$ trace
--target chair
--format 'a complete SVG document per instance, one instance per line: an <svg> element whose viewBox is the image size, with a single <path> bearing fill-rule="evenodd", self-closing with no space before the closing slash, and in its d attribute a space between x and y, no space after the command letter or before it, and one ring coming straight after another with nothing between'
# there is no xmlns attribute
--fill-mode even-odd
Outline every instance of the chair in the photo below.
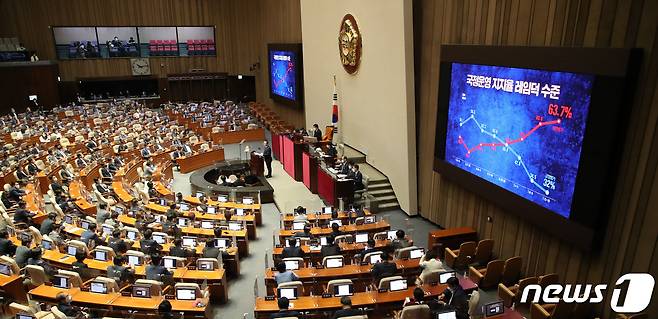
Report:
<svg viewBox="0 0 658 319"><path fill-rule="evenodd" d="M538 280L538 284L543 288L544 288L549 285L559 283L559 275L555 273L550 273L552 274L547 274L539 277Z"/></svg>
<svg viewBox="0 0 658 319"><path fill-rule="evenodd" d="M27 230L31 233L32 237L34 243L38 243L40 244L42 240L43 239L39 229L33 226L29 226Z"/></svg>
<svg viewBox="0 0 658 319"><path fill-rule="evenodd" d="M119 292L120 288L118 284L115 279L106 277L99 276L94 279L94 280L106 283L107 289L107 293L112 293Z"/></svg>
<svg viewBox="0 0 658 319"><path fill-rule="evenodd" d="M56 319L68 319L68 317L55 306L52 306L50 310L52 314L53 314Z"/></svg>
<svg viewBox="0 0 658 319"><path fill-rule="evenodd" d="M2 255L4 256L0 256L0 261L2 261L4 263L9 265L11 269L12 274L18 274L20 273L20 269L18 265L14 259L12 257L6 256Z"/></svg>
<svg viewBox="0 0 658 319"><path fill-rule="evenodd" d="M457 269L461 269L465 268L468 264L471 257L475 254L476 244L473 240L469 242L465 242L461 244L459 250L453 250L447 247L445 249L445 261L446 265L450 268Z"/></svg>
<svg viewBox="0 0 658 319"><path fill-rule="evenodd" d="M407 306L403 308L400 314L399 319L430 319L431 315L430 309L428 305L424 304L414 305Z"/></svg>
<svg viewBox="0 0 658 319"><path fill-rule="evenodd" d="M325 128L325 132L323 136L321 141L324 142L330 142L333 140L334 128L333 126L326 126Z"/></svg>
<svg viewBox="0 0 658 319"><path fill-rule="evenodd" d="M381 240L387 240L388 238L388 233L384 231L385 232L380 232L376 233L373 235L373 239L376 241Z"/></svg>
<svg viewBox="0 0 658 319"><path fill-rule="evenodd" d="M352 235L350 234L343 234L345 235L340 235L335 237L335 243L338 244L346 242L353 242L354 240Z"/></svg>
<svg viewBox="0 0 658 319"><path fill-rule="evenodd" d="M163 232L153 232L152 235L154 237L161 237L165 239L165 243L169 243L170 242L170 238L169 235Z"/></svg>
<svg viewBox="0 0 658 319"><path fill-rule="evenodd" d="M477 269L473 267L469 267L469 276L480 288L485 290L489 288L494 287L499 283L504 269L505 262L501 260L493 260L495 261L490 261L485 269Z"/></svg>
<svg viewBox="0 0 658 319"><path fill-rule="evenodd" d="M76 288L81 287L83 283L83 282L79 273L71 271L59 269L58 272L59 275L68 276L71 287Z"/></svg>
<svg viewBox="0 0 658 319"><path fill-rule="evenodd" d="M503 302L506 307L510 307L514 304L518 304L520 300L520 293L529 285L538 283L538 277L526 277L528 278L521 279L518 283L511 286L507 286L501 282L498 286L498 296Z"/></svg>
<svg viewBox="0 0 658 319"><path fill-rule="evenodd" d="M389 290L390 288L390 282L393 281L403 279L405 279L401 276L388 276L390 277L385 277L380 280L378 287L378 289L383 290Z"/></svg>
<svg viewBox="0 0 658 319"><path fill-rule="evenodd" d="M420 279L423 284L427 284L432 285L440 282L440 274L444 272L444 270L434 270L426 273L422 273L421 272Z"/></svg>
<svg viewBox="0 0 658 319"><path fill-rule="evenodd" d="M479 292L476 288L471 294L468 303L468 312L470 319L477 319L482 317L479 310L478 304L479 306L480 296Z"/></svg>
<svg viewBox="0 0 658 319"><path fill-rule="evenodd" d="M491 259L493 248L494 241L491 239L483 239L478 242L474 255L469 261L469 264L478 266L482 266L487 264Z"/></svg>
<svg viewBox="0 0 658 319"><path fill-rule="evenodd" d="M211 262L213 266L211 270L215 270L220 268L219 262L217 258L198 258L196 262L197 269L200 269L199 265L204 262Z"/></svg>
<svg viewBox="0 0 658 319"><path fill-rule="evenodd" d="M204 152L206 152L210 150L210 147L208 143L204 143L200 146L200 150Z"/></svg>
<svg viewBox="0 0 658 319"><path fill-rule="evenodd" d="M161 296L163 291L162 284L161 282L155 280L141 279L137 279L134 284L149 286L150 288L152 298L153 297Z"/></svg>
<svg viewBox="0 0 658 319"><path fill-rule="evenodd" d="M335 280L330 280L327 284L325 291L327 293L333 293L334 287L335 286L347 284L353 284L352 280L350 279L333 279Z"/></svg>
<svg viewBox="0 0 658 319"><path fill-rule="evenodd" d="M344 256L340 255L330 255L332 256L327 256L323 258L322 263L323 267L326 267L327 261L330 259L341 259L343 262L343 266L344 264Z"/></svg>
<svg viewBox="0 0 658 319"><path fill-rule="evenodd" d="M91 253L92 253L93 256L95 251L100 251L105 252L106 256L106 260L104 261L112 261L115 256L115 252L111 247L99 245L94 248Z"/></svg>
<svg viewBox="0 0 658 319"><path fill-rule="evenodd" d="M117 202L113 199L109 197L105 197L102 193L100 193L97 189L94 193L98 202L100 202L104 203L108 206L114 206L116 203Z"/></svg>
<svg viewBox="0 0 658 319"><path fill-rule="evenodd" d="M363 256L362 260L365 261L369 262L371 257L376 255L380 255L380 259L383 252L381 251L376 251L368 253Z"/></svg>
<svg viewBox="0 0 658 319"><path fill-rule="evenodd" d="M45 271L43 267L35 265L26 265L25 269L29 280L28 284L32 287L36 287L41 285L48 281L48 277L45 273Z"/></svg>
<svg viewBox="0 0 658 319"><path fill-rule="evenodd" d="M573 310L575 306L575 303L566 303L562 301L556 304L547 304L543 305L539 304L532 304L530 311L530 319L569 319Z"/></svg>
<svg viewBox="0 0 658 319"><path fill-rule="evenodd" d="M522 263L522 259L519 255L506 260L501 278L501 282L506 285L510 285L518 281L520 276L521 269Z"/></svg>
<svg viewBox="0 0 658 319"><path fill-rule="evenodd" d="M411 246L409 247L401 248L395 252L395 258L400 259L409 259L410 257L410 251L420 248L415 246Z"/></svg>
<svg viewBox="0 0 658 319"><path fill-rule="evenodd" d="M13 302L9 304L9 308L15 312L18 313L31 315L38 319L45 319L49 314L50 316L50 312L46 311L41 311L27 305L23 305L15 302Z"/></svg>

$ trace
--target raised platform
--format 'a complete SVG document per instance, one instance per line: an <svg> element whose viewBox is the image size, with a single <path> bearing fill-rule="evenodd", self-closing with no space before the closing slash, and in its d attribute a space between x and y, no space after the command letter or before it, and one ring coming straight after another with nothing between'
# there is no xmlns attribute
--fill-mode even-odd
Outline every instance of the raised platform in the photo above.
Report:
<svg viewBox="0 0 658 319"><path fill-rule="evenodd" d="M212 181L216 180L220 171L233 172L241 172L248 168L249 162L242 160L234 160L230 161L224 161L211 166L208 166L198 170L191 174L189 179L192 187L192 192L200 191L210 195L219 194L229 194L233 192L239 197L250 195L260 192L260 203L270 203L274 202L273 194L274 190L265 177L261 176L257 176L260 185L256 186L236 187L218 185Z"/></svg>

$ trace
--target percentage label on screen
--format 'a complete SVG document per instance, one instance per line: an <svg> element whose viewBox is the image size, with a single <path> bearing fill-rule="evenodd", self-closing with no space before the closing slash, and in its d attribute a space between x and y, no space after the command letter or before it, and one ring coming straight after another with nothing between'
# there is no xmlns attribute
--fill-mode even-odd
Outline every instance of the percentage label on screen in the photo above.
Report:
<svg viewBox="0 0 658 319"><path fill-rule="evenodd" d="M561 105L555 104L549 104L548 109L549 116L550 115L557 116L557 117L570 119L572 116L571 106L565 105L559 106Z"/></svg>

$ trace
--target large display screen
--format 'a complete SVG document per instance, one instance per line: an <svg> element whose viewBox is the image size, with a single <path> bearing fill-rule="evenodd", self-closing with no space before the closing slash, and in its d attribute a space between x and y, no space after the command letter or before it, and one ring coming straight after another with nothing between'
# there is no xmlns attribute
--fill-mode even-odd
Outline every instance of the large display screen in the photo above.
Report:
<svg viewBox="0 0 658 319"><path fill-rule="evenodd" d="M448 163L508 190L567 218L570 214L590 102L593 75L482 65L452 63L450 93L445 151L445 159Z"/></svg>
<svg viewBox="0 0 658 319"><path fill-rule="evenodd" d="M269 52L271 87L271 91L275 94L290 100L296 100L297 96L296 83L296 73L297 71L296 56L295 52L289 51L271 51Z"/></svg>
<svg viewBox="0 0 658 319"><path fill-rule="evenodd" d="M294 106L302 106L303 102L302 53L301 44L268 44L268 65L270 88L270 97L278 102Z"/></svg>

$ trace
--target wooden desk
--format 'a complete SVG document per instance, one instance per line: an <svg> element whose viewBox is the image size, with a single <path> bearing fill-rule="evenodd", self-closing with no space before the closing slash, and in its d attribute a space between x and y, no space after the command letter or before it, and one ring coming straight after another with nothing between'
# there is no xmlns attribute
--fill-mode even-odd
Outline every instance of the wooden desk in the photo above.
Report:
<svg viewBox="0 0 658 319"><path fill-rule="evenodd" d="M72 303L75 305L101 309L105 309L111 314L123 315L121 311L131 310L145 313L154 312L165 298L162 296L147 298L142 298L127 296L122 296L118 293L102 294L81 291L80 288L76 288L64 289L45 285L41 285L29 291L32 298L38 300L43 300L49 302L54 302L58 293L68 293L72 298ZM205 317L208 306L197 307L193 304L197 301L170 300L174 312L184 312L184 318L198 318ZM211 300L206 299L200 299L206 304Z"/></svg>
<svg viewBox="0 0 658 319"><path fill-rule="evenodd" d="M354 190L353 189L353 180L342 180L336 179L333 175L326 171L319 165L317 167L317 179L318 195L327 203L332 206L337 207L339 203L339 198L349 198L353 197Z"/></svg>
<svg viewBox="0 0 658 319"><path fill-rule="evenodd" d="M351 264L338 268L327 268L317 269L313 267L305 267L293 271L303 283L305 288L304 295L321 295L324 291L321 290L330 280L339 279L352 279L355 292L364 292L367 285L371 284L373 280L371 273L372 265ZM413 283L414 279L420 274L421 270L419 264L420 259L411 259L407 260L396 260L397 271L396 274L406 278L409 282ZM274 295L277 285L274 276L277 272L271 269L267 269L265 273L265 280L266 290L268 295ZM346 258L345 263L350 262Z"/></svg>
<svg viewBox="0 0 658 319"><path fill-rule="evenodd" d="M223 161L224 159L224 150L225 149L221 148L201 153L186 157L178 158L176 161L180 168L180 173L188 173L198 169L204 167L211 165L216 162Z"/></svg>
<svg viewBox="0 0 658 319"><path fill-rule="evenodd" d="M214 133L210 133L210 138L214 143L219 144L233 144L240 143L243 139L247 141L261 141L265 140L264 128L253 129L236 131L231 131Z"/></svg>
<svg viewBox="0 0 658 319"><path fill-rule="evenodd" d="M83 211L86 215L95 217L96 210L96 206L92 203L87 200L85 196L82 195L82 192L84 185L77 181L75 181L70 183L69 188L69 196L73 199L75 199L75 203L78 208Z"/></svg>
<svg viewBox="0 0 658 319"><path fill-rule="evenodd" d="M452 228L441 230L435 230L428 233L428 248L434 249L441 259L444 256L445 248L458 249L461 243L469 241L477 241L477 233L472 227L461 227L457 228Z"/></svg>
<svg viewBox="0 0 658 319"><path fill-rule="evenodd" d="M365 248L365 244L359 243L346 243L344 242L339 244L340 249L341 247L341 252L344 257L351 260L356 254L360 254L363 249ZM311 247L307 245L300 246L304 252L304 257L306 262L311 262L316 264L322 261L321 249L311 249ZM281 259L281 254L283 250L283 247L275 247L273 250L273 258L275 262ZM375 248L384 248L391 242L388 240L378 240L375 244Z"/></svg>
<svg viewBox="0 0 658 319"><path fill-rule="evenodd" d="M48 171L49 172L43 171L39 172L36 176L37 179L39 183L40 189L41 194L45 194L48 192L50 183L50 179L53 175L54 176L60 177L56 174L61 168L61 166L57 165L52 167L47 167Z"/></svg>
<svg viewBox="0 0 658 319"><path fill-rule="evenodd" d="M135 199L124 187L122 182L120 181L113 181L112 184L112 189L117 196L120 201L124 203L129 203L134 199Z"/></svg>
<svg viewBox="0 0 658 319"><path fill-rule="evenodd" d="M213 206L220 208L226 208L230 209L241 208L245 210L251 210L256 217L255 221L257 226L263 225L262 224L261 207L261 203L247 204L240 203L229 201L225 202L215 201L208 198L206 205ZM201 205L200 200L196 197L187 195L183 197L183 201L196 205Z"/></svg>
<svg viewBox="0 0 658 319"><path fill-rule="evenodd" d="M369 224L357 225L353 224L341 226L340 229L344 234L367 233L374 233L386 231L390 230L390 225L386 220L381 220L375 223ZM331 234L332 230L331 228L323 228L315 227L311 229L311 234L314 236L322 236ZM292 236L299 231L295 230L279 230L279 242L283 243L285 239Z"/></svg>
<svg viewBox="0 0 658 319"><path fill-rule="evenodd" d="M415 286L411 286L406 290L380 293L376 291L368 292L356 292L352 297L352 304L354 308L369 308L373 309L372 315L380 316L392 309L400 309L406 297L412 298ZM291 305L289 309L304 312L332 312L341 308L340 297L324 298L320 296L303 296L291 301ZM267 301L261 297L257 297L255 303L254 318L268 318L270 314L278 311L277 300ZM430 297L436 297L442 293L447 287L444 283L434 286L423 285L422 287ZM478 288L470 279L458 276L461 286L468 292Z"/></svg>
<svg viewBox="0 0 658 319"><path fill-rule="evenodd" d="M307 213L306 216L308 222L314 224L322 226L323 225L327 225L331 219L331 214L317 213ZM292 227L295 217L294 215L288 214L283 217L284 225L287 228ZM351 219L348 212L338 212L338 218L345 224ZM364 209L365 216L372 215L369 209Z"/></svg>
<svg viewBox="0 0 658 319"><path fill-rule="evenodd" d="M10 299L23 304L27 303L27 295L25 289L23 285L23 276L15 274L10 276L0 274L0 294Z"/></svg>

